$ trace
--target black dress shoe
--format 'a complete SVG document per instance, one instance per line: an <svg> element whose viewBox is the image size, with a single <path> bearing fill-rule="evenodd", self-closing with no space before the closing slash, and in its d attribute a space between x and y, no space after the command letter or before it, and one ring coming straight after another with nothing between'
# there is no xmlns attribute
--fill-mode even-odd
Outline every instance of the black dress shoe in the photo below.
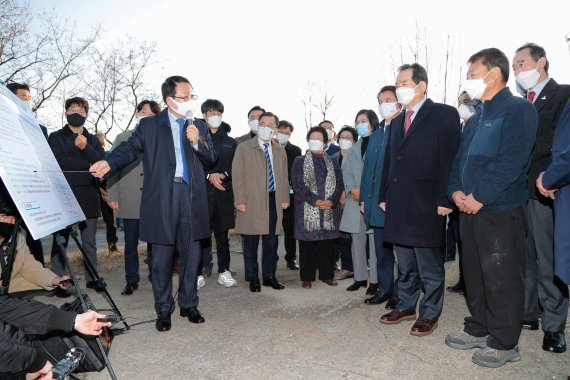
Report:
<svg viewBox="0 0 570 380"><path fill-rule="evenodd" d="M206 321L205 320L199 311L196 307L191 307L189 308L181 308L180 311L180 315L183 317L187 317L190 322L195 323L203 323Z"/></svg>
<svg viewBox="0 0 570 380"><path fill-rule="evenodd" d="M277 290L281 290L285 288L285 286L279 282L276 278L271 278L273 277L269 278L263 279L263 285L265 286L269 286Z"/></svg>
<svg viewBox="0 0 570 380"><path fill-rule="evenodd" d="M171 328L171 320L170 313L168 312L159 312L157 320L155 324L156 329L160 332L169 331Z"/></svg>
<svg viewBox="0 0 570 380"><path fill-rule="evenodd" d="M527 321L523 320L522 328L528 330L538 330L539 328L539 324L538 320L532 321Z"/></svg>
<svg viewBox="0 0 570 380"><path fill-rule="evenodd" d="M56 297L63 298L67 298L71 296L71 292L70 294L69 290L63 289L59 287L56 287L54 293Z"/></svg>
<svg viewBox="0 0 570 380"><path fill-rule="evenodd" d="M100 281L89 281L86 283L86 287L94 290L97 292L103 292L105 291L105 287L101 286L99 282Z"/></svg>
<svg viewBox="0 0 570 380"><path fill-rule="evenodd" d="M398 298L397 297L393 297L389 299L385 306L385 309L390 310L395 310L397 306L398 302Z"/></svg>
<svg viewBox="0 0 570 380"><path fill-rule="evenodd" d="M546 332L544 336L542 348L546 351L557 353L562 353L566 351L566 347L565 336L563 332Z"/></svg>
<svg viewBox="0 0 570 380"><path fill-rule="evenodd" d="M258 280L256 281L250 281L249 286L251 292L260 292L261 290L261 286L259 281Z"/></svg>
<svg viewBox="0 0 570 380"><path fill-rule="evenodd" d="M287 262L287 268L291 270L299 270L300 268L296 261L294 260L292 261Z"/></svg>
<svg viewBox="0 0 570 380"><path fill-rule="evenodd" d="M362 281L354 281L352 285L351 285L345 290L350 291L355 291L362 287L366 287L367 283L366 279Z"/></svg>
<svg viewBox="0 0 570 380"><path fill-rule="evenodd" d="M367 288L366 295L374 295L378 292L379 286L377 283L370 283L369 287Z"/></svg>
<svg viewBox="0 0 570 380"><path fill-rule="evenodd" d="M450 285L447 287L447 291L454 293L463 293L464 289L464 285L463 281L459 280L456 284Z"/></svg>
<svg viewBox="0 0 570 380"><path fill-rule="evenodd" d="M133 294L134 290L137 290L138 288L138 283L130 283L128 282L121 292L121 295L129 295Z"/></svg>
<svg viewBox="0 0 570 380"><path fill-rule="evenodd" d="M392 297L392 293L385 293L377 292L375 295L370 298L366 299L365 299L364 303L370 305L382 304L388 300Z"/></svg>

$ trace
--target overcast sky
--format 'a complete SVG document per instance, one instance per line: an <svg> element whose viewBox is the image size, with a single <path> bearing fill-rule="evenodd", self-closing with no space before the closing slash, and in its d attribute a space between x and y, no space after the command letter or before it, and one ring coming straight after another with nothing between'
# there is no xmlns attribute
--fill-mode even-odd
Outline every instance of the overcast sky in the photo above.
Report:
<svg viewBox="0 0 570 380"><path fill-rule="evenodd" d="M376 94L381 86L394 83L395 69L401 62L401 52L406 63L411 63L410 46L414 45L417 25L428 46L430 82L428 91L435 101L441 101L443 92L443 67L446 51L450 51L452 61L448 86L448 102L452 103L458 88L461 73L465 73L465 63L471 54L488 47L500 48L511 61L516 48L527 42L536 42L546 49L550 64L550 75L560 83L570 83L570 54L564 37L570 32L567 8L542 6L537 1L481 1L477 2L439 1L410 1L402 2L372 1L270 1L244 0L240 1L116 0L79 1L71 0L33 0L30 5L37 10L53 7L59 13L79 23L78 32L91 25L102 23L108 42L127 35L158 42L159 52L155 63L145 77L149 85L158 91L163 79L172 75L183 75L191 81L201 101L211 97L221 100L227 108L223 118L232 126L234 138L248 131L246 115L251 106L260 105L295 124L294 142L301 143L305 134L305 114L302 102L309 80L328 88L330 94L336 96L328 117L338 126L353 123L357 111L363 108L377 109ZM427 64L423 54L418 63ZM313 124L319 123L319 117L314 115ZM508 84L514 88L512 77Z"/></svg>

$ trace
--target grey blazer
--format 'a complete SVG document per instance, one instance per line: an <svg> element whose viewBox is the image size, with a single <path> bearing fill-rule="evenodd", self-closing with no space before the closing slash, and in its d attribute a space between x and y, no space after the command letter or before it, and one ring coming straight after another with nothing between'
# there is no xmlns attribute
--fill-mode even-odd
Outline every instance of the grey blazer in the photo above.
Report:
<svg viewBox="0 0 570 380"><path fill-rule="evenodd" d="M139 219L144 175L143 170L142 159L138 159L133 162L108 179L108 190L109 194L108 199L109 202L119 202L119 209L116 213L116 217L127 219ZM116 138L113 145L113 149L119 146L122 142L127 140L132 135L134 130L120 133Z"/></svg>
<svg viewBox="0 0 570 380"><path fill-rule="evenodd" d="M362 233L366 232L365 224L363 216L360 212L360 207L357 201L355 201L349 193L350 190L354 188L360 188L361 178L364 164L364 160L361 157L361 151L362 139L360 138L351 148L348 153L348 155L342 169L347 201L344 208L339 229L344 232L351 233Z"/></svg>

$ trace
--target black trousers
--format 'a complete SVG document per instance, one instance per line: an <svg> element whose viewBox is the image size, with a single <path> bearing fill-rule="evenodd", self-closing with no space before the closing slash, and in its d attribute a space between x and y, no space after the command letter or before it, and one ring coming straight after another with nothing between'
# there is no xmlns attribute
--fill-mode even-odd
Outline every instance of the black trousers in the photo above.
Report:
<svg viewBox="0 0 570 380"><path fill-rule="evenodd" d="M286 252L285 257L286 262L290 262L295 261L297 257L296 252L296 241L294 235L294 216L295 212L294 201L294 195L290 194L290 205L287 209L283 210L283 215L282 224L284 232L284 243Z"/></svg>
<svg viewBox="0 0 570 380"><path fill-rule="evenodd" d="M316 269L319 268L319 280L332 280L334 275L334 270L333 266L335 258L334 239L329 239L327 240L309 241L299 240L300 260L300 273L301 281L315 281L316 277Z"/></svg>
<svg viewBox="0 0 570 380"><path fill-rule="evenodd" d="M106 239L109 246L118 243L118 235L115 215L113 210L104 199L100 189L99 193L101 213L102 213L102 217L106 226Z"/></svg>
<svg viewBox="0 0 570 380"><path fill-rule="evenodd" d="M230 269L230 247L229 243L228 230L220 231L214 229L214 237L216 241L216 249L218 268L218 272L222 273ZM201 268L207 268L211 269L213 256L212 247L212 241L211 237L202 241L202 246L203 252Z"/></svg>
<svg viewBox="0 0 570 380"><path fill-rule="evenodd" d="M508 350L516 346L521 332L524 308L525 248L526 222L523 206L510 211L498 213L481 213L473 215L460 214L460 231L462 242L463 265L467 305L471 316L465 318L464 332L479 337L487 336L487 347L500 350Z"/></svg>

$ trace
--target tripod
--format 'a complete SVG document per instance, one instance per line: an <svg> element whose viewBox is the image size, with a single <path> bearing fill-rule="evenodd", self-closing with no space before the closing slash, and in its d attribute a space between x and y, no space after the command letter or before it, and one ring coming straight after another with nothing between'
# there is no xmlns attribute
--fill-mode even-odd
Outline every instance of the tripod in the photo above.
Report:
<svg viewBox="0 0 570 380"><path fill-rule="evenodd" d="M95 280L104 290L106 300L108 301L113 311L122 318L126 329L130 329L130 327L122 317L122 315L108 292L103 278L99 276L93 264L87 255L78 239L76 230L75 232L70 225L67 229L80 251L87 268ZM86 301L70 262L66 252L65 243L65 238L59 233L55 233L55 240L59 248L61 257L74 283L77 294L82 306L83 310L86 311L90 309ZM96 338L97 345L106 365L108 371L112 379L117 380L113 369L110 363L104 348L100 340Z"/></svg>

